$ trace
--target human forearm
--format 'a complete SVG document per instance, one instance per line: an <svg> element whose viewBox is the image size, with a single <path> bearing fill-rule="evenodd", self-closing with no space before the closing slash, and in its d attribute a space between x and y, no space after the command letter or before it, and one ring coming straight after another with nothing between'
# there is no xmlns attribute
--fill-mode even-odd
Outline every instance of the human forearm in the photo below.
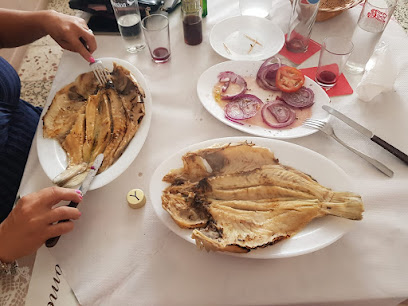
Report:
<svg viewBox="0 0 408 306"><path fill-rule="evenodd" d="M23 11L0 9L0 48L9 48L24 45L32 42L48 34L47 27L52 23L55 12L53 11L38 11L34 12L28 11Z"/></svg>

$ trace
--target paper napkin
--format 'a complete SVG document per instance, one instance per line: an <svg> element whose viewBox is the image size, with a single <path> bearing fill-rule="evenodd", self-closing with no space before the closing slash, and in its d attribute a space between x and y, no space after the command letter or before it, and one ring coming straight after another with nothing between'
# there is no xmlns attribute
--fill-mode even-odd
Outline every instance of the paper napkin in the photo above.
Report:
<svg viewBox="0 0 408 306"><path fill-rule="evenodd" d="M367 64L364 74L359 84L357 85L356 92L359 98L363 101L368 102L378 95L384 92L391 91L393 87L398 74L398 69L386 42L381 42L377 47Z"/></svg>
<svg viewBox="0 0 408 306"><path fill-rule="evenodd" d="M349 83L344 75L345 74L341 74L337 81L336 85L332 88L326 89L323 87L328 95L330 97L353 94L353 90ZM317 67L313 67L309 68L299 69L305 74L303 75L307 76L313 80L315 80L316 70L317 72Z"/></svg>
<svg viewBox="0 0 408 306"><path fill-rule="evenodd" d="M316 53L321 49L321 45L313 40L311 38L310 40L308 50L304 53L294 53L287 50L286 46L285 44L279 53L279 54L285 57L293 63L298 65L302 63ZM286 39L286 34L285 37Z"/></svg>

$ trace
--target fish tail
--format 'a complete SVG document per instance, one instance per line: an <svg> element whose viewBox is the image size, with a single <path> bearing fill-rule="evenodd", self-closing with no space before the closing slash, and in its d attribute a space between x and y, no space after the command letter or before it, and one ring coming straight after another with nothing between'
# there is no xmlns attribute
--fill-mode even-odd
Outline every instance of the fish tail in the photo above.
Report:
<svg viewBox="0 0 408 306"><path fill-rule="evenodd" d="M345 218L353 220L362 220L362 213L364 212L364 208L361 197L357 194L346 192L338 192L334 194L332 200L329 202L322 202L321 209L327 214Z"/></svg>

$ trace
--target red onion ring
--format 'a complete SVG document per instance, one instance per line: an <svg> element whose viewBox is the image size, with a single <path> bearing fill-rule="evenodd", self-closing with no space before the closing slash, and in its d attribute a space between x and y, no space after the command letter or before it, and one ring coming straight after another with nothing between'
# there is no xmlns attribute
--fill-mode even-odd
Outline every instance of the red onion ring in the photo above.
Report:
<svg viewBox="0 0 408 306"><path fill-rule="evenodd" d="M225 107L225 116L229 119L233 119L230 121L238 120L242 120L250 118L254 116L258 111L261 107L263 103L259 98L253 95L247 94L243 94L227 104Z"/></svg>
<svg viewBox="0 0 408 306"><path fill-rule="evenodd" d="M314 93L311 88L307 88L303 86L298 91L289 93L283 92L281 98L284 102L293 107L300 108L305 108L310 106L315 103L314 102Z"/></svg>
<svg viewBox="0 0 408 306"><path fill-rule="evenodd" d="M275 80L276 82L276 76L277 70L282 66L286 66L282 64L281 63L280 59L274 56L269 58L262 64L257 73L256 81L258 85L262 88L266 90L271 90L276 91L280 90L276 87Z"/></svg>
<svg viewBox="0 0 408 306"><path fill-rule="evenodd" d="M221 89L222 93L221 94L221 99L226 100L231 100L243 94L247 89L247 84L244 78L237 74L231 71L227 71L219 73L218 78L219 78L219 82L223 83L223 85ZM230 84L230 83L234 83L240 86L241 86L241 90L237 93L232 95L227 94L223 94L228 88Z"/></svg>
<svg viewBox="0 0 408 306"><path fill-rule="evenodd" d="M286 127L290 125L295 121L296 117L296 113L291 109L284 103L279 101L274 101L264 105L261 111L262 117L264 122L268 125L273 128L281 128ZM272 119L275 118L278 123L274 123L276 122Z"/></svg>

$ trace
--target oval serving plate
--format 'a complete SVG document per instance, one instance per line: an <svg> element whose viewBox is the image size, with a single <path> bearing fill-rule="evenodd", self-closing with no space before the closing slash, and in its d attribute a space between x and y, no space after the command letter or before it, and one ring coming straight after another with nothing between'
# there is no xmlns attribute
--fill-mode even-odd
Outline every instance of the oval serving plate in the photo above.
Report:
<svg viewBox="0 0 408 306"><path fill-rule="evenodd" d="M174 154L157 167L150 181L150 195L153 207L160 220L175 234L195 245L195 240L191 239L192 229L181 229L163 208L161 198L162 192L169 184L161 180L170 170L179 168L183 166L181 158L185 153L210 147L215 144L223 144L240 142L244 141L251 142L258 146L269 148L279 160L281 164L290 166L309 174L321 184L336 191L355 191L347 174L333 162L322 155L298 145L278 140L256 137L244 137L240 136L208 140L185 148ZM355 221L331 216L326 216L314 220L298 233L290 238L264 248L259 248L243 254L224 252L224 254L240 257L264 259L290 257L310 253L332 244L350 230Z"/></svg>
<svg viewBox="0 0 408 306"><path fill-rule="evenodd" d="M148 88L147 83L142 73L134 66L128 62L117 58L100 58L104 66L110 71L113 69L113 63L115 62L129 70L144 89L146 96L144 101L145 105L145 115L138 130L126 149L116 162L103 172L97 175L92 182L89 190L93 190L101 187L111 182L123 173L130 165L137 156L145 141L150 127L152 111L152 101L151 94ZM69 83L75 80L59 78L60 82L53 86L54 89L50 94L41 116L40 122L38 126L37 135L37 150L40 163L44 171L51 180L67 168L67 157L65 152L60 145L55 139L43 138L43 117L48 109L57 91ZM75 69L75 77L82 73L90 71L88 65L84 65L82 62L72 68Z"/></svg>
<svg viewBox="0 0 408 306"><path fill-rule="evenodd" d="M218 83L218 76L220 72L227 71L232 71L240 75L245 78L251 78L255 80L259 68L263 63L260 61L227 61L215 65L203 72L200 77L197 84L197 93L200 100L203 105L209 113L222 122L234 128L252 135L280 139L288 139L306 136L317 132L317 130L303 126L299 126L294 128L282 129L265 128L260 126L243 123L243 125L228 120L225 116L225 112L215 100L213 94L214 85ZM322 109L322 105L329 104L330 99L324 90L315 82L306 76L304 86L312 89L315 95L315 102L311 107L312 114L311 118L321 120L327 122L329 118L329 114ZM270 92L274 95L279 92ZM251 94L251 91L246 92Z"/></svg>

